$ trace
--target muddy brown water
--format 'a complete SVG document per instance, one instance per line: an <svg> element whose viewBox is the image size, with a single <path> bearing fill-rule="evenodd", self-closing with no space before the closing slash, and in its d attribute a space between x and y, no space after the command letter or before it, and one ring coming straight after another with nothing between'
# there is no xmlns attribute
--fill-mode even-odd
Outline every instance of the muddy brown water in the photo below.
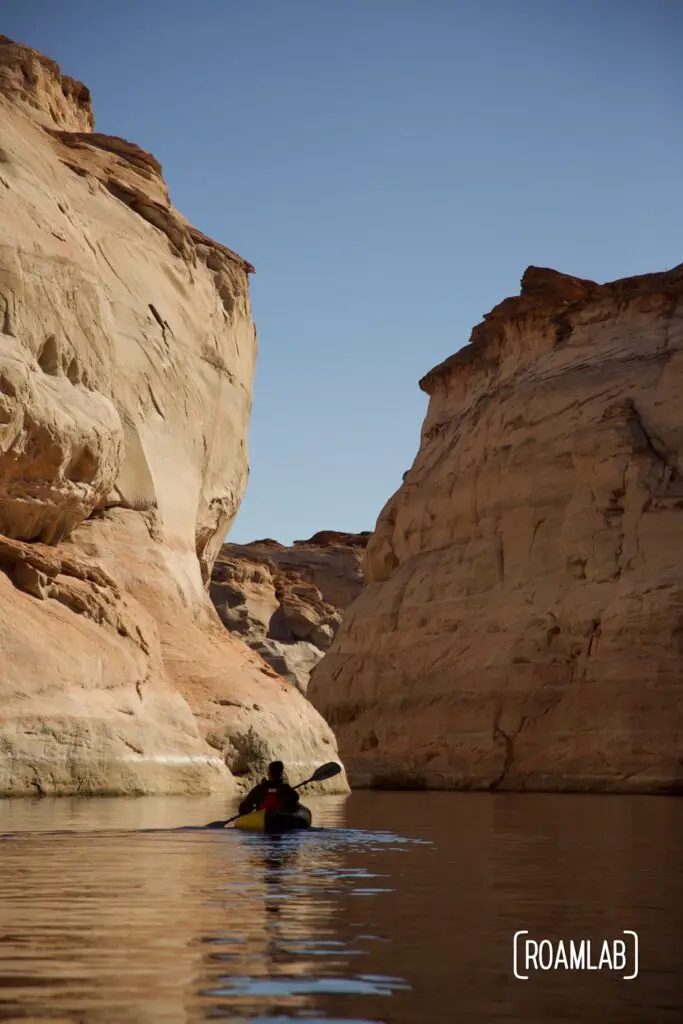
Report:
<svg viewBox="0 0 683 1024"><path fill-rule="evenodd" d="M0 1020L110 1024L148 1022L178 1023L221 1020L273 1022L485 1022L678 1023L683 1019L683 800L654 797L356 792L352 796L309 799L319 831L278 838L188 828L228 814L230 808L217 798L63 799L0 801ZM574 945L580 967L580 940L589 940L595 965L607 942L611 957L599 970L565 969L559 949ZM527 980L513 977L513 935L527 931L518 941L538 943L539 959L533 961L534 946L520 947L519 974L524 972L524 947L532 954ZM631 979L635 940L623 931L635 931L639 940L638 976ZM624 942L626 965L620 970L614 940ZM551 954L556 969L543 969Z"/></svg>

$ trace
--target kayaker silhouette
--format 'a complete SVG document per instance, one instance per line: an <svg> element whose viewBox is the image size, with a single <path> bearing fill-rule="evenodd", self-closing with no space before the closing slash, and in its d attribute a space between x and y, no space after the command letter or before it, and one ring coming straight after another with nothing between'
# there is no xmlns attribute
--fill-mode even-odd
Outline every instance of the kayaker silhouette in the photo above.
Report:
<svg viewBox="0 0 683 1024"><path fill-rule="evenodd" d="M248 814L255 810L293 812L299 805L299 797L297 793L284 779L284 765L282 761L273 761L268 768L268 777L261 780L246 796L239 806L240 815Z"/></svg>

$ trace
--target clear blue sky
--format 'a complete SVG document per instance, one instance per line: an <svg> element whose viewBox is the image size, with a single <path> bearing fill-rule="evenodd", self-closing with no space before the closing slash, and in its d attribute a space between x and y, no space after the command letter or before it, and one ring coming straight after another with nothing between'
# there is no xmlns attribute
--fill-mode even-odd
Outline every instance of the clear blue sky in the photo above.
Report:
<svg viewBox="0 0 683 1024"><path fill-rule="evenodd" d="M466 343L471 329L496 302L517 291L522 270L532 263L603 281L683 263L681 219L683 168L682 0L200 0L122 0L4 0L0 31L45 52L92 89L98 130L132 139L161 159L174 203L201 229L234 248L257 266L251 289L260 347L250 439L251 475L248 493L230 539L244 541L270 535L286 543L321 529L369 530L415 456L427 400L416 384L427 370Z"/></svg>

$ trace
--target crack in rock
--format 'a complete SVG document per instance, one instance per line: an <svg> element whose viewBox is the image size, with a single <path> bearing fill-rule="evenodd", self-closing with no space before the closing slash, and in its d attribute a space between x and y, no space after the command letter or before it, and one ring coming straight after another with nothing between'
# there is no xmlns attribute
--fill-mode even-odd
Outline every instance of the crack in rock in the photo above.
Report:
<svg viewBox="0 0 683 1024"><path fill-rule="evenodd" d="M504 759L502 768L498 777L492 780L489 784L489 790L493 790L498 789L509 772L514 759L514 745L517 737L527 723L529 717L522 715L515 731L511 734L504 731L500 726L500 722L502 715L502 708L498 707L494 713L493 728L493 740L495 745L502 740L504 747Z"/></svg>

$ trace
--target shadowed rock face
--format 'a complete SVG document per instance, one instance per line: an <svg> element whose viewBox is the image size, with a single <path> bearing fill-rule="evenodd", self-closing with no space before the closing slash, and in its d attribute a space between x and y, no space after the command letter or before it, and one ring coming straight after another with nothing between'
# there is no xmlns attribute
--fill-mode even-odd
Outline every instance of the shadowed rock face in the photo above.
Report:
<svg viewBox="0 0 683 1024"><path fill-rule="evenodd" d="M520 296L504 300L474 330L470 344L426 375L421 384L430 399L417 456L401 487L383 509L365 555L365 586L312 680L307 695L334 726L352 782L375 785L656 792L680 790L683 784L683 424L678 410L683 387L683 265L670 271L600 285L539 268L526 270Z"/></svg>
<svg viewBox="0 0 683 1024"><path fill-rule="evenodd" d="M290 549L269 539L245 545L225 544L215 565L209 592L221 619L230 631L239 635L270 664L275 671L306 693L311 674L331 643L342 620L344 610L359 595L363 584L360 559L370 534L347 534L325 530L307 541L296 541Z"/></svg>
<svg viewBox="0 0 683 1024"><path fill-rule="evenodd" d="M175 791L235 786L235 779L278 756L302 774L336 754L332 732L303 696L221 625L206 592L214 561L242 498L247 475L246 441L257 345L248 292L249 262L193 228L171 204L158 161L131 142L95 133L89 92L42 55L0 36L0 652L0 793Z"/></svg>

